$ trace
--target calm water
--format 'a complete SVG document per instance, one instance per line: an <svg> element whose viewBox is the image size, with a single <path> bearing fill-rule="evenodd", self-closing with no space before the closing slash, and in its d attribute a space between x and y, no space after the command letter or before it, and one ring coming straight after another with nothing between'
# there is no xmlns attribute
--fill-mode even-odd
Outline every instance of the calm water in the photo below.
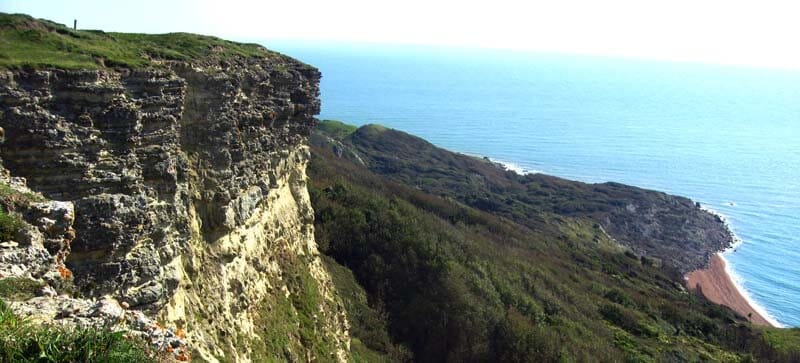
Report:
<svg viewBox="0 0 800 363"><path fill-rule="evenodd" d="M514 164L527 171L536 171L588 182L616 181L688 196L725 215L743 244L725 255L737 280L751 298L782 325L800 326L800 72L776 71L603 58L450 49L268 44L317 67L322 71L322 118L338 119L354 124L379 123L420 136L440 146L460 152L482 155Z"/></svg>

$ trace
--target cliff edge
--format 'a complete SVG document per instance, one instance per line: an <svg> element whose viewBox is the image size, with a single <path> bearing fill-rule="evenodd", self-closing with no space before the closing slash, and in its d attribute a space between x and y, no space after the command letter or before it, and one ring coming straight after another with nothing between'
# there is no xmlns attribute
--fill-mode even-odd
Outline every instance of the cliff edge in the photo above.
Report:
<svg viewBox="0 0 800 363"><path fill-rule="evenodd" d="M273 358L297 360L346 360L349 342L347 321L327 272L323 269L313 234L313 215L306 187L307 139L319 109L318 88L320 74L315 68L260 47L187 34L145 35L77 31L24 16L2 14L2 36L14 42L0 72L0 122L5 138L0 154L10 177L47 199L71 206L70 238L51 257L71 274L77 293L87 299L112 299L127 309L140 311L184 333L196 353L209 362L220 358L243 361ZM30 57L35 63L14 62L14 54L27 46L26 53L40 50L56 59ZM74 46L53 50L42 39L52 38ZM293 315L300 324L282 321Z"/></svg>

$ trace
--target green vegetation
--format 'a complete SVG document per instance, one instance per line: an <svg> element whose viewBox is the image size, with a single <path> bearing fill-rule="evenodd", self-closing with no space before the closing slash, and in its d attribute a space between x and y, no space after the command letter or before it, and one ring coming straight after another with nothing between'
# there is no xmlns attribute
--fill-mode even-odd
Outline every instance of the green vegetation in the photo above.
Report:
<svg viewBox="0 0 800 363"><path fill-rule="evenodd" d="M334 149L337 155L360 164L364 162L369 170L392 181L419 189L430 194L453 199L476 209L509 219L533 229L550 229L549 216L570 217L595 224L638 255L660 257L659 261L678 269L679 273L702 267L705 263L704 255L724 248L731 238L716 218L697 207L691 200L615 183L587 184L540 174L520 176L489 161L447 151L411 135L377 125L366 125L348 134L338 132L326 135L327 128L343 129L339 124L330 125L324 120L316 134L325 137L312 137L311 142L322 148Z"/></svg>
<svg viewBox="0 0 800 363"><path fill-rule="evenodd" d="M340 121L332 120L324 120L319 123L317 127L321 133L328 135L336 139L341 139L348 136L357 130L357 127L352 125L346 124Z"/></svg>
<svg viewBox="0 0 800 363"><path fill-rule="evenodd" d="M176 60L227 59L233 57L262 57L274 54L259 45L236 43L209 36L184 33L153 34L107 33L96 30L73 30L63 25L25 15L0 13L0 68L51 67L70 69L94 69L106 67L134 67L157 66L159 60Z"/></svg>
<svg viewBox="0 0 800 363"><path fill-rule="evenodd" d="M36 323L16 316L4 301L23 301L35 297L38 291L44 286L43 282L23 277L5 277L0 280L0 336L0 362L154 362L159 360L155 352L150 351L144 342L124 336L122 332L114 332L108 329L100 329L85 327L50 326ZM17 211L30 203L44 201L43 197L37 194L20 192L0 182L0 240L5 241L14 240L18 232L25 224ZM62 292L71 290L71 280L67 279L53 286Z"/></svg>
<svg viewBox="0 0 800 363"><path fill-rule="evenodd" d="M23 193L18 191L14 189L10 186L5 184L0 183L0 201L3 201L4 204L12 203L21 204L25 204L37 202L41 202L45 201L45 198L39 194L29 192Z"/></svg>
<svg viewBox="0 0 800 363"><path fill-rule="evenodd" d="M22 228L23 223L20 217L16 214L7 212L4 207L0 207L0 241L7 241L14 240L17 232Z"/></svg>
<svg viewBox="0 0 800 363"><path fill-rule="evenodd" d="M482 210L460 200L461 189L449 191L448 186L470 183L469 178L451 178L470 174L473 170L461 170L460 159L439 153L437 164L416 158L430 156L425 148L416 147L389 163L376 163L385 169L366 167L325 147L312 148L310 193L315 212L316 237L321 250L351 272L328 266L340 293L347 303L357 348L361 344L385 360L404 360L381 346L407 346L415 361L632 361L795 361L800 348L784 331L754 327L733 312L683 290L670 267L655 267L651 259L644 259L613 242L595 220L585 215L531 208L524 219L516 219L513 210ZM405 139L395 133L389 138L359 139L382 141L359 146L357 156L374 162L390 156ZM504 206L537 202L531 199L523 203L499 187L490 191ZM350 134L347 139L366 131L377 136L396 131L368 126ZM366 294L366 299L356 297L360 289L351 282L353 277ZM440 194L425 192L435 182ZM404 180L396 176L416 175ZM369 169L393 176L379 175Z"/></svg>
<svg viewBox="0 0 800 363"><path fill-rule="evenodd" d="M18 231L23 228L24 222L18 213L12 212L20 206L24 206L34 202L41 202L45 199L40 195L32 193L22 193L3 183L0 183L0 242L14 240Z"/></svg>
<svg viewBox="0 0 800 363"><path fill-rule="evenodd" d="M0 279L0 299L18 301L26 300L35 296L38 290L44 286L42 282L22 277L10 277L6 278Z"/></svg>
<svg viewBox="0 0 800 363"><path fill-rule="evenodd" d="M137 363L157 361L153 353L147 350L143 342L125 337L122 332L112 332L106 329L79 328L69 329L63 327L39 325L18 317L0 299L0 361L7 362L128 362Z"/></svg>
<svg viewBox="0 0 800 363"><path fill-rule="evenodd" d="M351 271L328 256L322 256L326 269L329 273L345 308L351 325L350 334L352 338L351 347L352 358L356 362L402 361L410 359L410 354L405 347L395 345L388 333L387 324L385 313L377 311L368 304L368 295L358 283Z"/></svg>
<svg viewBox="0 0 800 363"><path fill-rule="evenodd" d="M798 348L800 345L800 329L765 329L764 334L767 345L773 348L777 353L783 357L783 360L790 360L796 362L800 362L800 352Z"/></svg>
<svg viewBox="0 0 800 363"><path fill-rule="evenodd" d="M335 345L328 335L321 334L323 320L318 317L320 307L325 303L319 291L319 287L307 268L308 262L300 257L288 257L281 263L285 281L289 289L290 295L286 298L281 291L273 294L260 304L261 309L256 320L257 332L258 337L253 342L252 360L257 361L305 361L306 357L296 355L300 352L309 351L314 360L325 361L334 361Z"/></svg>

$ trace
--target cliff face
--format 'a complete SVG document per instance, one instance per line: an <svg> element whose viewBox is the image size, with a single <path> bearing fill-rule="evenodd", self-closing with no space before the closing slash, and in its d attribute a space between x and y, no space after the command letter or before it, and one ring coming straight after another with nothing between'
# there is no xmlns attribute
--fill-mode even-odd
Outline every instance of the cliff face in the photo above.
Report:
<svg viewBox="0 0 800 363"><path fill-rule="evenodd" d="M343 361L349 344L346 319L320 261L313 235L313 214L306 189L307 146L305 142L319 110L317 70L286 57L273 55L196 63L167 62L160 69L3 71L0 75L0 123L7 138L1 149L4 166L16 177L25 177L30 188L50 199L74 203L74 239L65 262L74 275L74 284L86 297L112 296L133 309L144 311L184 330L196 351L209 361L221 356L246 361L266 343L258 331L258 323L279 312L270 305L304 292L295 285L308 280L320 301L312 315L313 329L331 349L314 351L301 344L284 352L284 356L314 360L321 351ZM290 314L303 314L295 305Z"/></svg>

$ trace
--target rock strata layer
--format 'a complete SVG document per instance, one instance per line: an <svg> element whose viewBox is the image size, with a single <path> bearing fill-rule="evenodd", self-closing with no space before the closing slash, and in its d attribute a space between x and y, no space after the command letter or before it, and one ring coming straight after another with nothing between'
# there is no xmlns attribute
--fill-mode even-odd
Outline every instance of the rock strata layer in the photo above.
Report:
<svg viewBox="0 0 800 363"><path fill-rule="evenodd" d="M286 57L272 54L265 57L201 63L167 62L162 69L46 70L5 71L0 73L0 123L7 139L0 149L4 165L14 177L26 178L28 186L68 210L74 221L67 230L54 221L52 232L70 235L69 252L47 235L43 244L52 253L61 253L79 291L93 299L108 297L183 329L194 348L205 360L227 359L249 361L251 346L258 343L254 322L266 299L275 294L292 294L292 280L283 267L287 260L303 262L325 302L315 316L322 331L337 346L331 357L312 357L308 351L291 354L312 359L346 359L349 342L346 319L333 290L328 274L322 269L313 235L313 216L306 188L307 138L319 110L318 85L320 74L316 69Z"/></svg>

